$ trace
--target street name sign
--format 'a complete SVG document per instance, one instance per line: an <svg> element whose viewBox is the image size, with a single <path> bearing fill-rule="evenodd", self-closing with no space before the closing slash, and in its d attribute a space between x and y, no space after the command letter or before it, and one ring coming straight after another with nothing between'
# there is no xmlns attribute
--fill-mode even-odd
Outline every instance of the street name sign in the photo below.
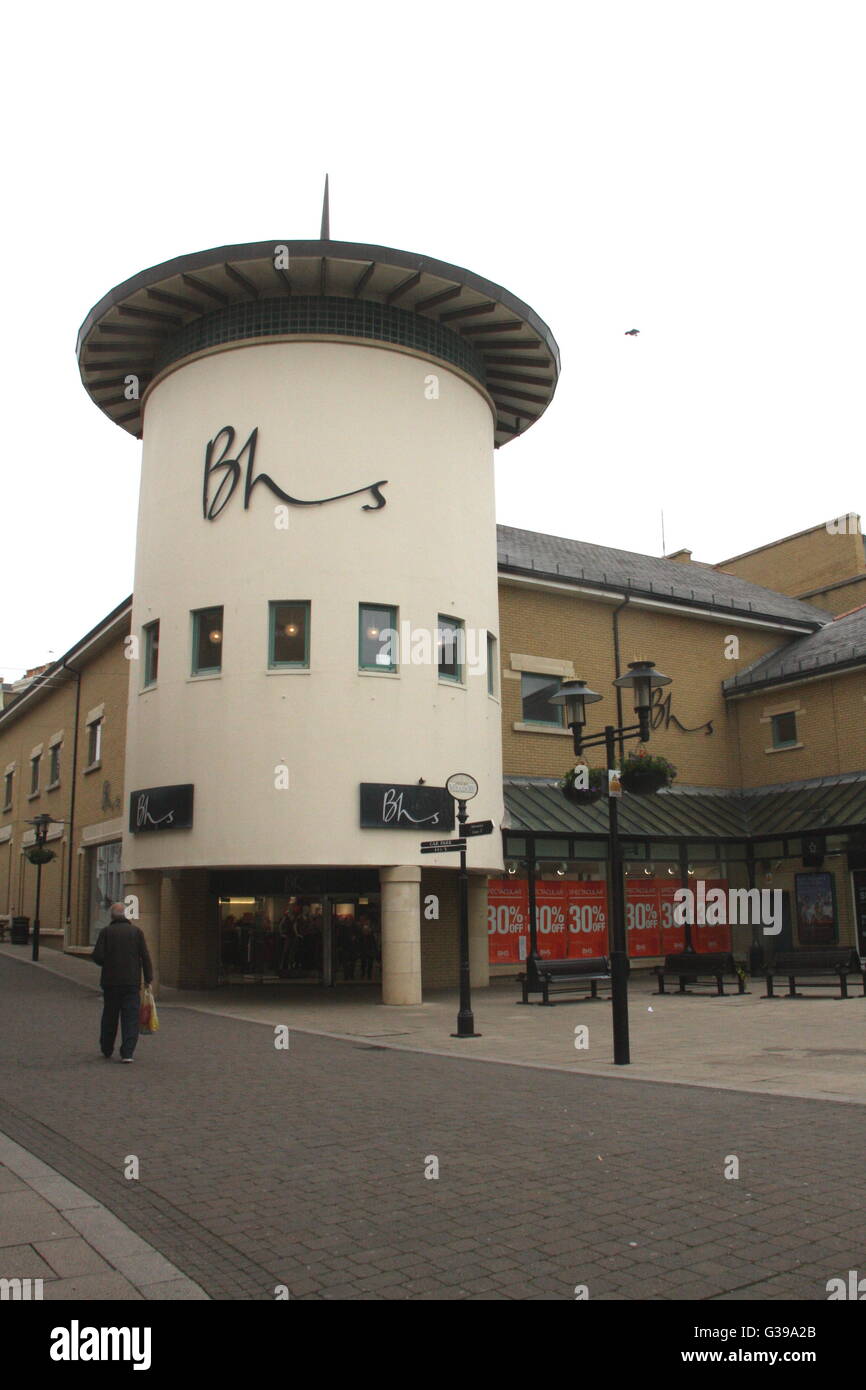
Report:
<svg viewBox="0 0 866 1390"><path fill-rule="evenodd" d="M420 848L422 853L446 852L461 851L466 850L466 843L465 839L449 839L445 840L422 842Z"/></svg>
<svg viewBox="0 0 866 1390"><path fill-rule="evenodd" d="M461 828L461 835L466 836L475 836L492 834L494 829L493 821L488 821L470 822L465 823Z"/></svg>

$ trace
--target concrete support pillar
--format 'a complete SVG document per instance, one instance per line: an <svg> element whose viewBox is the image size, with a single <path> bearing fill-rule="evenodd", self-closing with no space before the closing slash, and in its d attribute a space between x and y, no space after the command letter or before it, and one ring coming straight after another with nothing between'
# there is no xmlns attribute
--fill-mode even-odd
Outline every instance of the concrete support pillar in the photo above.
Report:
<svg viewBox="0 0 866 1390"><path fill-rule="evenodd" d="M124 874L124 899L128 906L127 916L143 930L154 969L154 983L158 986L160 977L161 921L160 905L161 873L157 870L133 870ZM130 905L130 898L136 901Z"/></svg>
<svg viewBox="0 0 866 1390"><path fill-rule="evenodd" d="M472 989L488 987L490 982L489 965L489 943L487 897L487 875L469 875L469 941L470 981Z"/></svg>
<svg viewBox="0 0 866 1390"><path fill-rule="evenodd" d="M421 869L415 866L380 867L382 945L382 1002L391 1005L414 1005L422 1002L421 968L420 896Z"/></svg>

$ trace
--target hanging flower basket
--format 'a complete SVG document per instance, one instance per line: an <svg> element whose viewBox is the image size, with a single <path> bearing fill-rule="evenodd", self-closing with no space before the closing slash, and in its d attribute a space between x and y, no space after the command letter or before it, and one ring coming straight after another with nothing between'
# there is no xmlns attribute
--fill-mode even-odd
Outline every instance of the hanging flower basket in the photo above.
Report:
<svg viewBox="0 0 866 1390"><path fill-rule="evenodd" d="M650 795L671 784L676 776L676 767L665 758L648 754L641 744L634 754L629 754L621 763L621 780L624 790L636 795Z"/></svg>
<svg viewBox="0 0 866 1390"><path fill-rule="evenodd" d="M607 769L589 769L588 786L582 787L576 785L578 768L572 768L560 781L559 786L564 796L569 800L578 805L588 805L598 800L604 793L607 783Z"/></svg>
<svg viewBox="0 0 866 1390"><path fill-rule="evenodd" d="M52 861L56 858L55 852L46 848L35 846L26 850L25 854L30 863L35 865L46 864Z"/></svg>

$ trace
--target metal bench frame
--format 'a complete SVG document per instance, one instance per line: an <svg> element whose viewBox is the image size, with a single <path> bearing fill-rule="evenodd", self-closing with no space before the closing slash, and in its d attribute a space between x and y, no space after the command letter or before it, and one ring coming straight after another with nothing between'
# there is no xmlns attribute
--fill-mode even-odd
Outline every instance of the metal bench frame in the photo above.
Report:
<svg viewBox="0 0 866 1390"><path fill-rule="evenodd" d="M591 994L579 993L578 999L598 999L598 981L610 983L611 977L610 963L608 957L580 958L552 961L546 961L530 957L526 973L518 977L522 985L522 1004L529 1004L529 993L542 993L542 1006L554 1007L549 997L551 990L574 993L578 985L589 982Z"/></svg>
<svg viewBox="0 0 866 1390"><path fill-rule="evenodd" d="M736 978L739 995L745 994L745 981L736 966L733 956L729 953L679 953L666 956L664 966L655 967L659 986L657 994L665 994L665 975L671 975L679 979L679 994L685 994L687 980L696 982L702 977L715 980L717 996L725 996L724 977Z"/></svg>
<svg viewBox="0 0 866 1390"><path fill-rule="evenodd" d="M863 989L863 996L866 997L866 972L856 952L847 948L828 948L825 952L817 949L801 953L793 952L780 953L763 971L766 979L767 993L763 998L779 998L774 992L774 976L780 976L788 979L788 998L802 997L797 990L797 980L801 981L799 989L822 988L827 979L835 978L840 988L839 999L848 999L848 975L860 976ZM830 957L834 955L838 958L834 961ZM823 964L820 960L821 956L825 958Z"/></svg>

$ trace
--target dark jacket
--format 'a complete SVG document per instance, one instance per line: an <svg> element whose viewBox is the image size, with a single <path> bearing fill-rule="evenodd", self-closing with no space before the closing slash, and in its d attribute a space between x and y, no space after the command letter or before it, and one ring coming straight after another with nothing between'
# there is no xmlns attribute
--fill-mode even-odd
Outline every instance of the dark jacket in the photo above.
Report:
<svg viewBox="0 0 866 1390"><path fill-rule="evenodd" d="M104 992L136 993L140 990L142 970L145 984L149 985L153 978L153 969L144 934L138 926L125 919L112 922L100 931L91 957L93 961L102 967L101 985Z"/></svg>

